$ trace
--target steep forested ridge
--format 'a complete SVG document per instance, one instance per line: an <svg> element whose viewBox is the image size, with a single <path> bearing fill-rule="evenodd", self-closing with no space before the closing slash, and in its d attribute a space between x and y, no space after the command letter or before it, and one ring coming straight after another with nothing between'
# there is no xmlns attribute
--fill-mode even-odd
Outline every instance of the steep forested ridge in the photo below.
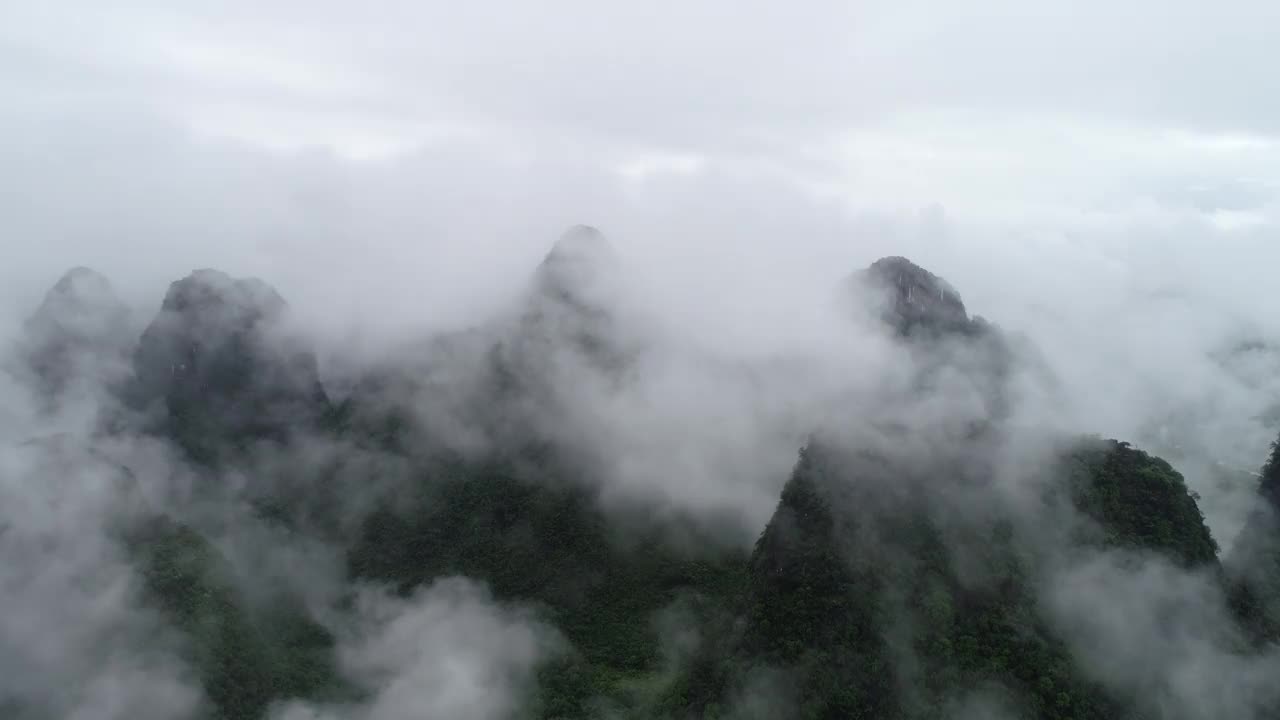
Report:
<svg viewBox="0 0 1280 720"><path fill-rule="evenodd" d="M225 560L199 532L165 517L154 517L133 530L128 539L149 595L185 638L184 653L201 677L214 717L244 719L262 717L273 700L299 696L336 697L347 691L334 666L332 634L287 598L279 598L264 607L253 607L235 585Z"/></svg>
<svg viewBox="0 0 1280 720"><path fill-rule="evenodd" d="M780 692L790 692L795 717L948 717L967 690L995 684L1014 695L1020 713L1034 717L1117 717L1122 711L1115 701L1074 671L1068 651L1038 617L1031 583L1035 569L1018 549L1009 522L996 516L968 527L956 527L939 518L926 499L909 493L887 503L866 495L851 505L843 494L861 478L874 487L884 481L912 481L881 474L892 469L883 458L853 457L821 445L807 446L754 553L742 631L727 657L716 661L736 670L724 676L733 697L733 682L772 674ZM961 574L954 559L958 544L969 544L982 565L966 572L983 576L979 581ZM714 717L715 703L701 709Z"/></svg>
<svg viewBox="0 0 1280 720"><path fill-rule="evenodd" d="M201 713L211 718L264 718L291 699L349 708L382 689L345 673L333 617L343 617L362 588L376 587L405 600L442 579L461 576L483 583L497 602L530 609L560 640L511 714L524 718L654 717L950 718L984 697L1018 718L1161 718L1161 711L1088 672L1040 596L1048 577L1076 559L1104 552L1151 558L1214 578L1230 595L1234 616L1259 652L1280 637L1280 539L1273 516L1280 508L1280 450L1264 468L1257 513L1226 564L1183 477L1166 462L1118 440L1060 437L1016 496L997 489L1008 477L999 450L1017 431L1008 425L1013 376L1033 353L996 326L968 314L957 290L904 258L885 258L853 277L840 291L866 308L913 360L911 382L877 399L883 418L838 413L811 430L767 524L750 547L702 517L656 503L614 507L601 500L605 465L588 440L565 434L565 380L623 384L646 349L627 335L610 300L617 259L599 231L581 226L568 233L536 271L520 311L499 322L438 340L424 358L373 366L340 404L329 401L312 350L280 330L285 301L265 283L202 270L174 283L131 353L129 371L109 378L123 407L100 432L133 432L171 448L189 470L179 502L140 511L116 535L140 581L139 598L163 620L204 692ZM27 361L53 404L72 373L67 349L108 343L113 358L130 358L118 336L125 319L96 276L81 270L60 283L31 324ZM243 511L275 537L304 539L334 553L342 589L318 609L289 584L238 570L221 550L230 515ZM981 413L954 418L920 410L936 387L958 379L980 399ZM83 285L100 297L112 335L78 331L58 318L99 301L57 300ZM657 620L670 614L696 643L676 654ZM254 485L240 492L227 479L253 474Z"/></svg>
<svg viewBox="0 0 1280 720"><path fill-rule="evenodd" d="M1227 561L1232 583L1232 600L1236 610L1257 643L1264 645L1280 642L1280 440L1276 440L1262 469L1258 485L1258 503L1249 517Z"/></svg>

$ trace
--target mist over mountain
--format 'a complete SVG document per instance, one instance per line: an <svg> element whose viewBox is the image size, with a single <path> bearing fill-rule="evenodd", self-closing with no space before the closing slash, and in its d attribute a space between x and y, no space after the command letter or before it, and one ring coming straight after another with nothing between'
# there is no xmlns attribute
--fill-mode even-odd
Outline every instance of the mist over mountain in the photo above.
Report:
<svg viewBox="0 0 1280 720"><path fill-rule="evenodd" d="M315 341L293 321L289 303L266 282L200 269L172 283L144 328L98 273L77 268L58 281L22 328L4 363L16 423L5 421L0 513L0 707L7 717L356 719L449 718L1279 718L1280 531L1275 458L1257 458L1243 495L1240 536L1223 546L1179 463L1201 470L1217 448L1169 440L1174 462L1044 417L1069 389L1052 357L1027 335L971 315L956 287L903 257L885 257L831 285L832 304L811 307L825 334L766 355L698 342L647 305L626 259L598 229L575 225L553 244L506 307L474 323L356 354L324 375ZM1221 360L1259 386L1269 382L1250 345Z"/></svg>
<svg viewBox="0 0 1280 720"><path fill-rule="evenodd" d="M1275 0L1024 3L996 0L524 2L42 0L0 3L0 676L0 720L797 720L818 718L1280 720L1280 293L1272 292L1280 251L1280 26Z"/></svg>
<svg viewBox="0 0 1280 720"><path fill-rule="evenodd" d="M16 348L8 359L15 372L27 379L50 408L68 400L68 396L108 388L122 381L127 374L128 357L134 333L130 310L116 295L109 280L91 269L79 267L67 271L48 291L39 306L25 322Z"/></svg>
<svg viewBox="0 0 1280 720"><path fill-rule="evenodd" d="M313 352L274 327L284 312L285 302L273 288L258 279L234 279L218 271L204 269L171 284L159 312L143 332L133 356L134 375L127 400L196 459L207 459L218 452L247 442L282 441L288 432L308 430L320 421L328 406Z"/></svg>

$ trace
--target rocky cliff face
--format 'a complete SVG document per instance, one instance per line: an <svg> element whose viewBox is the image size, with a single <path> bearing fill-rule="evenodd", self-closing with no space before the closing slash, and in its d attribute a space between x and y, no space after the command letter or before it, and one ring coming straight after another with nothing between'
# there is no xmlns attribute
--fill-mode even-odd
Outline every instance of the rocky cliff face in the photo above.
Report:
<svg viewBox="0 0 1280 720"><path fill-rule="evenodd" d="M315 425L327 410L327 400L318 378L317 360L309 348L283 333L281 323L287 306L282 297L266 284L256 279L236 279L215 270L199 270L171 285L158 314L144 332L134 357L135 383L129 399L154 422L166 427L193 456L207 460L217 441L239 446L259 440L282 440L293 431Z"/></svg>
<svg viewBox="0 0 1280 720"><path fill-rule="evenodd" d="M925 332L931 333L969 331L973 323L958 292L946 281L903 257L885 257L851 277L849 284L872 304L873 310L894 330L904 336Z"/></svg>
<svg viewBox="0 0 1280 720"><path fill-rule="evenodd" d="M1053 384L1051 374L1029 342L1011 335L979 316L970 316L958 291L945 280L903 257L886 257L853 274L840 288L847 302L852 302L859 313L867 312L901 343L911 360L913 374L913 397L947 394L954 398L968 398L969 409L964 423L980 426L1007 416L1017 389L1015 378L1020 373L1034 374L1038 389L1048 392ZM911 400L889 398L890 402Z"/></svg>

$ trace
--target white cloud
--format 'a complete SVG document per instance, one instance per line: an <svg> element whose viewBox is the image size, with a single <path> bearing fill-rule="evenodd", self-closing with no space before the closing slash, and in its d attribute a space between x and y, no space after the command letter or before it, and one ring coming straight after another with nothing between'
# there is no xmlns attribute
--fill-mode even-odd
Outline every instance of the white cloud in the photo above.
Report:
<svg viewBox="0 0 1280 720"><path fill-rule="evenodd" d="M496 720L508 717L532 695L534 669L557 650L557 636L526 613L496 605L484 589L460 578L440 580L409 599L399 599L371 589L358 599L358 624L338 653L345 672L373 696L357 706L321 707L295 701L279 709L277 720L398 720L412 717Z"/></svg>
<svg viewBox="0 0 1280 720"><path fill-rule="evenodd" d="M1075 391L1065 419L1084 428L1131 437L1151 405L1218 394L1217 425L1240 439L1239 465L1256 465L1266 431L1246 420L1266 396L1242 391L1202 357L1223 338L1239 332L1274 333L1280 297L1267 291L1276 260L1280 145L1274 2L1232 0L1207 11L1198 3L1143 0L1118 8L1095 0L1058 7L1001 0L775 4L665 1L628 8L574 0L545 3L185 3L52 1L0 9L0 77L10 91L0 102L0 231L9 251L0 274L5 321L11 328L63 268L86 263L110 275L146 316L168 282L199 266L270 279L331 346L366 345L411 328L456 326L486 314L519 290L530 267L564 226L586 221L608 232L656 312L711 344L758 349L817 334L804 318L842 276L884 254L904 254L953 281L973 310L1034 336ZM1194 310L1161 304L1172 291Z"/></svg>

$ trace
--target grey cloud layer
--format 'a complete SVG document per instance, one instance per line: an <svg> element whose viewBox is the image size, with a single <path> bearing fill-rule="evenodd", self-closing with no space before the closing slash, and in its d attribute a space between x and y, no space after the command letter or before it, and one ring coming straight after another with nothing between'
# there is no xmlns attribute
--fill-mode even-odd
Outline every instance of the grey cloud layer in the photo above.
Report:
<svg viewBox="0 0 1280 720"><path fill-rule="evenodd" d="M278 287L327 353L392 344L424 328L458 328L505 306L560 228L580 220L602 226L616 243L637 299L678 342L645 362L645 383L617 397L579 386L584 425L610 450L619 493L650 491L697 509L734 508L759 527L795 454L786 413L813 412L840 378L893 366L862 338L839 337L823 308L834 282L882 254L905 254L955 283L973 310L1033 337L1064 386L1062 394L1025 408L1026 422L1131 437L1186 406L1201 414L1207 457L1254 469L1276 431L1258 419L1280 392L1266 367L1247 383L1208 356L1238 337L1275 337L1280 295L1269 290L1280 255L1280 91L1274 42L1280 23L1274 2L1076 3L1056 9L997 0L960 4L910 3L649 3L629 10L595 3L224 3L11 3L0 15L0 191L0 322L12 329L65 268L86 263L110 275L142 317L151 317L165 284L198 266L263 277ZM103 665L80 653L107 632L150 633L149 619L129 612L131 578L98 530L79 532L107 498L37 483L23 456L4 451L8 536L46 543L65 561L33 583L17 543L0 548L7 611L0 645L22 648L43 678L78 677L88 690L59 710L108 707L174 717L197 703L199 693L184 677L154 676L157 658L135 653ZM486 694L489 682L516 688L547 647L535 624L464 584L438 586L406 602L368 596L369 622L344 640L350 669L386 681L385 695L357 708L284 707L282 717L394 717L412 685L444 684L448 669L411 651L409 640L458 650L474 694L442 695L440 712L462 718L499 716L510 693ZM1117 587L1115 597L1145 599L1151 587L1219 624L1197 581L1156 568L1122 571L1105 562L1069 571L1059 582ZM1135 642L1132 665L1162 660L1161 672L1234 671L1250 686L1259 667L1234 668L1216 638L1172 638L1173 646ZM1113 657L1110 637L1149 639L1122 605L1109 615L1087 605L1065 614L1087 658ZM1252 488L1212 486L1203 467L1179 466L1202 496L1215 536L1229 546ZM6 443L26 439L31 414L14 402L0 408ZM731 360L783 357L753 377L723 371ZM958 711L984 717L1001 703L979 692ZM47 646L30 643L27 633L72 618ZM263 560L296 567L296 547Z"/></svg>

